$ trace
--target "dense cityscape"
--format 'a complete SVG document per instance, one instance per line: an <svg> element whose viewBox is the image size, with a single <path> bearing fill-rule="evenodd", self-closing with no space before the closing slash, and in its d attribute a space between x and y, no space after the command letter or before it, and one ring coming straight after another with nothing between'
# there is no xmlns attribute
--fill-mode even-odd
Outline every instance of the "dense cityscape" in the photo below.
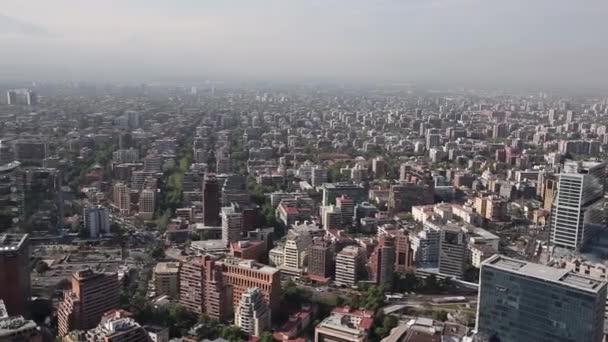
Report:
<svg viewBox="0 0 608 342"><path fill-rule="evenodd" d="M179 84L16 83L4 85L0 116L0 341L186 341L353 341L419 342L431 341L602 341L605 334L608 238L605 226L606 147L608 143L608 98L479 90L427 90L409 85L357 87L322 85L235 84L210 81Z"/></svg>

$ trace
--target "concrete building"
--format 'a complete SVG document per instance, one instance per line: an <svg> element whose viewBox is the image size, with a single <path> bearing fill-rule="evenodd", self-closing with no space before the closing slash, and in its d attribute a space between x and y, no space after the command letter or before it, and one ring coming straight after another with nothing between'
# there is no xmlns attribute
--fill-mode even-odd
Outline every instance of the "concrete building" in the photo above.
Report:
<svg viewBox="0 0 608 342"><path fill-rule="evenodd" d="M319 237L313 239L313 243L309 248L307 273L310 278L316 280L324 280L332 277L333 273L334 259L334 254L330 242Z"/></svg>
<svg viewBox="0 0 608 342"><path fill-rule="evenodd" d="M298 232L292 229L289 229L285 242L283 256L284 254L283 264L279 267L283 273L299 276L303 273L309 250L312 243L312 236L307 232Z"/></svg>
<svg viewBox="0 0 608 342"><path fill-rule="evenodd" d="M335 282L340 285L353 286L360 279L363 266L365 263L365 257L362 251L357 246L347 246L337 253L336 261Z"/></svg>
<svg viewBox="0 0 608 342"><path fill-rule="evenodd" d="M348 307L338 307L333 309L329 316L319 323L316 327L314 341L319 342L339 341L342 342L367 342L373 323L374 312L367 310L355 310Z"/></svg>
<svg viewBox="0 0 608 342"><path fill-rule="evenodd" d="M151 339L147 332L141 325L131 318L125 317L112 317L102 322L96 327L88 331L82 337L83 333L76 331L64 338L64 340L75 342L80 341L95 342L99 341L108 342L149 342Z"/></svg>
<svg viewBox="0 0 608 342"><path fill-rule="evenodd" d="M325 206L331 205L336 203L336 198L345 195L353 199L354 203L358 204L367 200L367 193L362 186L348 183L327 183L322 185L323 192L322 205Z"/></svg>
<svg viewBox="0 0 608 342"><path fill-rule="evenodd" d="M334 205L328 205L330 206L325 206L321 208L322 222L324 229L329 230L335 229L339 229L343 228L342 221L342 214L341 209Z"/></svg>
<svg viewBox="0 0 608 342"><path fill-rule="evenodd" d="M7 342L43 342L43 335L39 326L34 321L25 319L19 315L9 315L5 306L4 302L0 299L0 341Z"/></svg>
<svg viewBox="0 0 608 342"><path fill-rule="evenodd" d="M238 212L234 205L227 207L221 207L221 217L222 237L222 241L227 245L233 242L238 242L241 237L242 225L243 217L242 213Z"/></svg>
<svg viewBox="0 0 608 342"><path fill-rule="evenodd" d="M126 216L130 215L130 192L128 187L126 183L118 182L113 187L113 202L114 206L118 209L121 215Z"/></svg>
<svg viewBox="0 0 608 342"><path fill-rule="evenodd" d="M311 185L314 187L321 186L326 183L327 183L327 178L328 170L320 166L315 166L311 168Z"/></svg>
<svg viewBox="0 0 608 342"><path fill-rule="evenodd" d="M219 181L215 175L205 175L203 186L203 223L208 226L220 226L220 206L221 194Z"/></svg>
<svg viewBox="0 0 608 342"><path fill-rule="evenodd" d="M0 234L0 300L3 300L7 311L9 315L14 316L25 314L26 309L26 305L29 300L31 295L30 263L30 246L28 234Z"/></svg>
<svg viewBox="0 0 608 342"><path fill-rule="evenodd" d="M180 261L179 272L179 303L185 307L189 311L198 315L205 313L204 290L204 284L205 280L204 275L205 259L201 257L197 257Z"/></svg>
<svg viewBox="0 0 608 342"><path fill-rule="evenodd" d="M477 311L476 330L483 335L496 338L502 342L537 341L541 342L566 341L599 342L603 340L604 314L606 299L606 280L601 281L563 269L559 269L510 258L496 255L483 262L481 269Z"/></svg>
<svg viewBox="0 0 608 342"><path fill-rule="evenodd" d="M551 233L551 244L555 246L578 250L585 247L589 240L596 235L599 230L605 228L604 193L606 163L592 162L583 162L567 161L558 177L557 192L552 206L550 223Z"/></svg>
<svg viewBox="0 0 608 342"><path fill-rule="evenodd" d="M145 220L150 220L153 218L155 210L155 190L147 188L141 191L139 199L139 216Z"/></svg>
<svg viewBox="0 0 608 342"><path fill-rule="evenodd" d="M395 270L395 258L396 254L395 247L395 238L385 235L381 235L378 240L378 244L375 248L369 259L368 266L370 273L370 277L376 284L384 287L384 289L389 291L392 289L394 272Z"/></svg>
<svg viewBox="0 0 608 342"><path fill-rule="evenodd" d="M270 328L271 318L269 309L263 298L263 296L259 288L252 287L248 289L241 294L241 298L238 306L235 310L235 325L241 328L246 333L251 336L259 337L262 333Z"/></svg>
<svg viewBox="0 0 608 342"><path fill-rule="evenodd" d="M411 237L412 248L414 252L414 259L417 267L429 267L433 268L438 267L441 231L437 227L429 225L425 225L421 231Z"/></svg>
<svg viewBox="0 0 608 342"><path fill-rule="evenodd" d="M91 270L83 270L74 273L72 276L72 290L64 293L64 299L59 305L57 312L58 322L58 332L59 336L64 336L69 332L73 330L86 330L94 328L100 321L105 312L118 308L119 302L119 290L120 284L116 273L96 273Z"/></svg>
<svg viewBox="0 0 608 342"><path fill-rule="evenodd" d="M347 226L352 225L354 217L355 211L355 207L353 199L345 195L336 198L336 206L339 210L341 214L341 222L343 226Z"/></svg>
<svg viewBox="0 0 608 342"><path fill-rule="evenodd" d="M442 274L459 278L463 277L466 260L466 254L467 248L465 234L459 227L445 226L440 232L439 265L439 272Z"/></svg>
<svg viewBox="0 0 608 342"><path fill-rule="evenodd" d="M102 206L98 206L94 207L88 207L83 210L84 227L88 232L90 238L97 238L106 235L110 234L110 213L108 209Z"/></svg>
<svg viewBox="0 0 608 342"><path fill-rule="evenodd" d="M153 275L155 287L155 291L157 296L164 295L168 296L173 299L179 299L179 264L174 262L160 262L155 266Z"/></svg>

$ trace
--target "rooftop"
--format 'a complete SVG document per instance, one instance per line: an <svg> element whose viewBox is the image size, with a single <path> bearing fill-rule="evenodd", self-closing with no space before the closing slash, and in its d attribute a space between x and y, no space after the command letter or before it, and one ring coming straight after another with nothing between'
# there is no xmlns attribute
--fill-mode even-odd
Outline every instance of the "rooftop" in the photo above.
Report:
<svg viewBox="0 0 608 342"><path fill-rule="evenodd" d="M15 251L20 249L28 238L28 234L0 234L0 253L5 252Z"/></svg>
<svg viewBox="0 0 608 342"><path fill-rule="evenodd" d="M506 271L541 280L554 282L566 286L589 292L597 293L606 285L606 281L601 281L563 269L556 268L548 266L510 258L500 255L495 255L484 262L482 267L490 267Z"/></svg>
<svg viewBox="0 0 608 342"><path fill-rule="evenodd" d="M154 272L157 273L177 273L179 270L179 264L175 262L159 262L155 267Z"/></svg>

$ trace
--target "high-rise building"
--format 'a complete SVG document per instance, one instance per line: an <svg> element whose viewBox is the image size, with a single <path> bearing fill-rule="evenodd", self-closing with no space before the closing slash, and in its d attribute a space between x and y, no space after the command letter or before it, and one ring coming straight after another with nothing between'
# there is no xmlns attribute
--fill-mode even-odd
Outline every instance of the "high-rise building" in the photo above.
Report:
<svg viewBox="0 0 608 342"><path fill-rule="evenodd" d="M227 207L221 207L221 216L222 238L223 242L227 245L232 242L237 242L241 238L243 215L237 211L234 205Z"/></svg>
<svg viewBox="0 0 608 342"><path fill-rule="evenodd" d="M308 264L307 273L309 277L321 280L331 278L333 273L334 257L330 242L320 237L314 239L312 244L309 249L308 256Z"/></svg>
<svg viewBox="0 0 608 342"><path fill-rule="evenodd" d="M110 225L109 210L102 206L97 206L95 207L88 207L83 210L84 227L89 232L89 237L93 238L97 238L103 235L110 234Z"/></svg>
<svg viewBox="0 0 608 342"><path fill-rule="evenodd" d="M458 278L463 276L466 258L466 241L464 232L459 227L445 226L441 229L440 235L439 258L439 273Z"/></svg>
<svg viewBox="0 0 608 342"><path fill-rule="evenodd" d="M153 275L155 290L156 295L166 295L173 299L179 299L179 264L174 262L160 262L155 266Z"/></svg>
<svg viewBox="0 0 608 342"><path fill-rule="evenodd" d="M281 271L286 274L296 275L298 276L302 274L308 254L310 245L312 244L312 239L309 232L298 232L292 229L289 229L284 246L284 259L283 263L280 267Z"/></svg>
<svg viewBox="0 0 608 342"><path fill-rule="evenodd" d="M7 104L8 105L16 105L17 103L17 92L13 90L8 90L6 94Z"/></svg>
<svg viewBox="0 0 608 342"><path fill-rule="evenodd" d="M189 311L198 315L205 313L204 291L205 275L204 269L205 265L205 258L198 257L180 261L179 274L179 303L185 307Z"/></svg>
<svg viewBox="0 0 608 342"><path fill-rule="evenodd" d="M280 277L281 273L279 269L261 264L251 260L237 260L225 259L222 261L224 282L232 287L233 307L237 307L239 303L242 293L246 291L249 287L258 287L262 293L265 301L269 306L272 312L278 312L280 304L280 294L281 290Z"/></svg>
<svg viewBox="0 0 608 342"><path fill-rule="evenodd" d="M385 290L391 290L393 283L393 277L395 269L395 249L394 238L386 235L379 236L378 244L371 255L368 263L371 277L375 282L377 284L383 286Z"/></svg>
<svg viewBox="0 0 608 342"><path fill-rule="evenodd" d="M57 312L58 320L58 330L59 336L64 336L69 332L73 330L86 330L91 329L98 325L104 313L119 307L119 294L120 284L116 273L97 273L89 269L76 272L72 275L72 290L64 293L64 299L59 305Z"/></svg>
<svg viewBox="0 0 608 342"><path fill-rule="evenodd" d="M342 221L342 215L341 211L337 206L333 205L328 205L330 206L325 206L321 208L322 222L324 229L328 230L339 229L343 228Z"/></svg>
<svg viewBox="0 0 608 342"><path fill-rule="evenodd" d="M139 199L139 216L146 220L151 220L153 217L155 209L155 190L147 188L141 191Z"/></svg>
<svg viewBox="0 0 608 342"><path fill-rule="evenodd" d="M365 262L365 258L360 248L353 246L347 246L337 253L336 259L335 282L340 285L353 286L361 278L362 268Z"/></svg>
<svg viewBox="0 0 608 342"><path fill-rule="evenodd" d="M3 300L9 315L13 316L25 314L26 304L31 295L30 266L29 268L30 252L29 240L27 234L0 234L0 300Z"/></svg>
<svg viewBox="0 0 608 342"><path fill-rule="evenodd" d="M113 203L115 207L119 210L121 215L128 216L130 212L130 192L128 187L126 183L118 182L113 187Z"/></svg>
<svg viewBox="0 0 608 342"><path fill-rule="evenodd" d="M606 301L606 280L601 281L563 269L536 264L499 255L495 255L483 262L481 268L477 312L476 329L480 335L503 342L535 341L542 342L565 341L599 342L603 340L604 312Z"/></svg>
<svg viewBox="0 0 608 342"><path fill-rule="evenodd" d="M412 248L414 252L414 259L417 267L429 268L434 268L438 267L441 232L437 227L429 225L425 225L421 231L411 237Z"/></svg>
<svg viewBox="0 0 608 342"><path fill-rule="evenodd" d="M260 264L252 260L243 260L228 258L221 261L215 261L209 256L184 259L180 265L179 277L180 281L179 296L179 302L191 312L199 315L205 314L212 318L222 321L229 319L232 314L232 308L238 307L243 293L250 287L259 287L265 301L273 312L277 312L280 304L280 273L278 269Z"/></svg>
<svg viewBox="0 0 608 342"><path fill-rule="evenodd" d="M252 287L254 288L249 288L241 294L241 298L238 306L235 311L235 325L241 328L241 330L251 336L259 337L262 333L270 328L270 311L259 288Z"/></svg>
<svg viewBox="0 0 608 342"><path fill-rule="evenodd" d="M552 207L550 224L551 232L551 245L571 249L583 249L587 243L604 225L605 212L603 207L604 203L604 191L606 162L585 162L567 161L558 177L557 191L555 195Z"/></svg>
<svg viewBox="0 0 608 342"><path fill-rule="evenodd" d="M387 163L382 157L377 157L372 160L372 171L376 179L381 179L386 177L387 173L388 164Z"/></svg>
<svg viewBox="0 0 608 342"><path fill-rule="evenodd" d="M411 183L408 182L391 186L389 194L388 209L393 212L411 211L412 206L419 205L426 205L434 203L434 187L432 183L431 184L423 182Z"/></svg>
<svg viewBox="0 0 608 342"><path fill-rule="evenodd" d="M15 161L4 165L0 165L0 207L4 209L0 213L0 226L17 228L24 219L25 204L24 173L21 168L21 162Z"/></svg>
<svg viewBox="0 0 608 342"><path fill-rule="evenodd" d="M363 186L347 183L327 183L323 185L323 196L322 205L325 206L331 205L336 203L336 198L345 195L353 199L354 203L358 204L367 200L368 194Z"/></svg>
<svg viewBox="0 0 608 342"><path fill-rule="evenodd" d="M219 182L217 178L213 175L205 175L203 186L203 223L208 226L220 226L220 200L221 195Z"/></svg>
<svg viewBox="0 0 608 342"><path fill-rule="evenodd" d="M110 342L150 342L151 340L146 330L138 323L134 319L127 317L110 317L91 330L86 331L74 331L63 337L63 342L85 342L93 341Z"/></svg>
<svg viewBox="0 0 608 342"><path fill-rule="evenodd" d="M326 183L327 183L327 178L328 170L320 166L315 166L311 168L311 185L314 187L321 186Z"/></svg>
<svg viewBox="0 0 608 342"><path fill-rule="evenodd" d="M352 225L354 217L354 212L355 208L354 201L349 197L345 195L336 198L336 207L340 209L342 225Z"/></svg>

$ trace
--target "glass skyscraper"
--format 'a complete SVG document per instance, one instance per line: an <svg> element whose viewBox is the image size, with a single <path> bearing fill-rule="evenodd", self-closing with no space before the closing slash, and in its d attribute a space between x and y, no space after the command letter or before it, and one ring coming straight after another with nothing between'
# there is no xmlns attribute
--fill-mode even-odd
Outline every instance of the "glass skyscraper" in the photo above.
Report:
<svg viewBox="0 0 608 342"><path fill-rule="evenodd" d="M476 327L478 333L487 337L494 337L503 342L522 342L526 341L545 342L599 342L603 340L604 311L606 300L606 282L565 270L496 255L484 261L481 268Z"/></svg>

